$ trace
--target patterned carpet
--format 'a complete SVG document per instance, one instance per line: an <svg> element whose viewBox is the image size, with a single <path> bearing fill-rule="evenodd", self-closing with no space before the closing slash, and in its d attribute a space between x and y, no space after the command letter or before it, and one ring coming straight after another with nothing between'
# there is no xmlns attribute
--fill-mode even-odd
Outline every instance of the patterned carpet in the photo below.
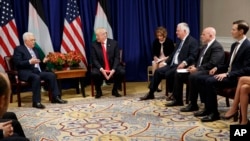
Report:
<svg viewBox="0 0 250 141"><path fill-rule="evenodd" d="M226 121L220 120L216 122L204 123L200 122L199 118L194 117L192 112L184 113L178 111L182 106L172 107L165 107L166 102L162 93L158 93L155 100L143 101L137 101L142 94L127 95L126 97L116 98L109 95L104 96L100 99L95 99L91 97L71 99L68 104L63 105L46 103L46 109L41 110L25 106L20 108L11 107L8 111L14 111L17 115L24 129L26 136L33 141L181 141L179 140L190 141L196 140L203 141L212 141L216 140L223 141L229 141L229 125L234 124L232 120ZM225 101L223 97L218 97L219 103L219 109L222 115L228 108L225 105Z"/></svg>

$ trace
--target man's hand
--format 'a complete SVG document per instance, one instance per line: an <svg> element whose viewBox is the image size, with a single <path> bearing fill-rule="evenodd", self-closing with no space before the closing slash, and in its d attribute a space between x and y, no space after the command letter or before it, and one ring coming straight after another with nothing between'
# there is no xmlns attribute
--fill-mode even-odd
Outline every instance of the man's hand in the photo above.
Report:
<svg viewBox="0 0 250 141"><path fill-rule="evenodd" d="M193 73L197 72L197 68L196 67L192 65L193 66L188 67L188 71L191 73Z"/></svg>
<svg viewBox="0 0 250 141"><path fill-rule="evenodd" d="M181 69L185 68L186 65L184 63L180 63L177 68L177 69Z"/></svg>
<svg viewBox="0 0 250 141"><path fill-rule="evenodd" d="M4 130L3 131L3 133L4 137L8 137L12 135L13 135L13 128L11 123L12 123L11 119L10 121L0 123L0 129Z"/></svg>
<svg viewBox="0 0 250 141"><path fill-rule="evenodd" d="M39 64L40 63L40 59L38 59L34 57L29 60L30 64Z"/></svg>
<svg viewBox="0 0 250 141"><path fill-rule="evenodd" d="M45 63L50 60L49 59L48 57L44 57L43 62L44 63Z"/></svg>
<svg viewBox="0 0 250 141"><path fill-rule="evenodd" d="M209 71L209 75L214 75L216 73L217 69L215 66L214 68L213 68Z"/></svg>
<svg viewBox="0 0 250 141"><path fill-rule="evenodd" d="M107 80L111 78L115 72L115 70L113 69L109 72L108 79Z"/></svg>
<svg viewBox="0 0 250 141"><path fill-rule="evenodd" d="M219 74L214 76L216 80L217 79L218 81L222 81L226 76L227 78L227 73L221 73L223 74Z"/></svg>
<svg viewBox="0 0 250 141"><path fill-rule="evenodd" d="M107 74L108 73L110 72L108 71L107 71L102 68L100 70L107 81L109 78Z"/></svg>

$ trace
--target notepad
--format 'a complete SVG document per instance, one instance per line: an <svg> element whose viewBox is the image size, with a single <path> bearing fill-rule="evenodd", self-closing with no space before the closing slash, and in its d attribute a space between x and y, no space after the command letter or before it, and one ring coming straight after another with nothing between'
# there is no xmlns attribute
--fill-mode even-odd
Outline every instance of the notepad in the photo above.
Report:
<svg viewBox="0 0 250 141"><path fill-rule="evenodd" d="M177 72L180 73L189 73L188 69L177 69Z"/></svg>

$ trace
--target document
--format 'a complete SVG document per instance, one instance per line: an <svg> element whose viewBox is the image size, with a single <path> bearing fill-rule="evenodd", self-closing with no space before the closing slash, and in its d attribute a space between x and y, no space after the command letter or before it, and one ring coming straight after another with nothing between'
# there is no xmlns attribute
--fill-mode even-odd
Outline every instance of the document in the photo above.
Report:
<svg viewBox="0 0 250 141"><path fill-rule="evenodd" d="M188 69L177 69L177 72L180 73L189 73Z"/></svg>

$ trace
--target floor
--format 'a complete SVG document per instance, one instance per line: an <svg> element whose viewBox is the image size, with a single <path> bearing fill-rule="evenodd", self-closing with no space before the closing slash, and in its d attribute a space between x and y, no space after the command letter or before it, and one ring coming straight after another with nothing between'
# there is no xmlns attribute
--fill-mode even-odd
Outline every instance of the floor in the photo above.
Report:
<svg viewBox="0 0 250 141"><path fill-rule="evenodd" d="M148 91L148 87L149 83L147 82L127 82L126 85L127 96L128 95L140 93L145 93L145 95ZM74 89L67 89L62 91L62 98L66 100L73 100L83 96L80 94L76 94L76 90ZM31 105L32 93L30 92L22 92L21 95L22 107L30 107ZM49 103L49 100L48 95L46 91L42 90L41 97L42 95L42 103L44 104ZM112 87L112 83L111 85L106 85L102 87L103 91L103 95L108 94L110 88L111 91ZM91 88L89 84L85 89L86 97L90 97L91 95ZM13 97L13 103L10 103L10 107L17 107L17 98L15 94ZM119 93L123 95L123 92L121 92ZM163 81L163 85L164 86L165 85ZM162 91L163 94L165 91ZM164 90L165 88L163 87L163 89Z"/></svg>

